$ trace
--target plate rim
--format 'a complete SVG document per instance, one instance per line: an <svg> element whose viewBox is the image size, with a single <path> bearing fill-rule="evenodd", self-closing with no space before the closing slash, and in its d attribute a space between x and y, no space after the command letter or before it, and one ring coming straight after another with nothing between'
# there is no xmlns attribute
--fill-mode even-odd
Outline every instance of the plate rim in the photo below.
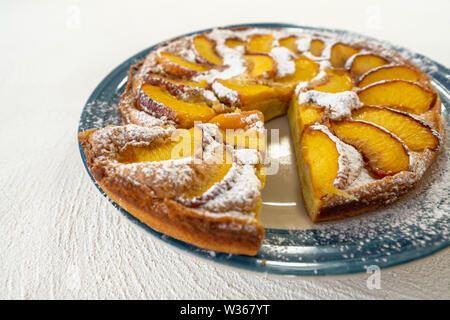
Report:
<svg viewBox="0 0 450 320"><path fill-rule="evenodd" d="M79 150L85 169L96 187L105 198L128 219L148 232L156 238L175 248L184 252L206 260L231 267L236 270L242 270L266 274L272 274L286 276L299 276L303 277L320 276L331 276L360 273L366 272L367 266L375 264L382 269L399 265L420 259L428 256L450 246L450 238L436 244L414 250L407 250L390 256L388 261L380 260L375 256L363 261L359 258L335 260L301 266L301 262L294 264L290 262L285 266L265 263L257 256L250 256L234 255L201 249L193 245L173 238L155 230L139 220L108 197L95 180L89 170L83 148L78 140ZM84 130L82 126L83 117L86 106L97 99L103 91L104 87L119 75L123 74L123 68L127 71L132 64L150 51L163 44L179 38L209 31L218 28L249 27L282 28L291 28L322 32L328 32L336 34L353 34L363 37L369 41L383 42L388 44L397 50L409 50L403 47L392 44L386 41L377 39L354 32L341 29L332 29L277 22L271 23L254 23L234 24L225 26L213 27L186 33L157 43L142 50L125 60L107 74L90 95L82 110L78 127L78 133ZM419 58L428 60L444 71L450 76L450 70L443 65L421 54L413 52ZM450 90L450 77L444 77L436 79L431 75L432 80L439 82L444 87ZM265 228L265 233L281 233L290 231L283 229Z"/></svg>

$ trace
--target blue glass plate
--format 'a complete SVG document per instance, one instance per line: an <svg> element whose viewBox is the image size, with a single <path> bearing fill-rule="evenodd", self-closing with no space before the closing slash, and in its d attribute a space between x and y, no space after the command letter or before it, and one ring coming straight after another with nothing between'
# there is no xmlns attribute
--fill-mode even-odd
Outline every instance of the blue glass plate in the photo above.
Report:
<svg viewBox="0 0 450 320"><path fill-rule="evenodd" d="M356 217L336 222L321 223L306 229L294 229L266 228L264 240L258 255L252 257L211 252L172 238L158 232L145 225L107 197L96 183L98 190L112 202L115 207L132 221L144 228L152 235L171 245L200 257L230 266L243 269L274 274L303 276L316 275L330 275L365 272L367 267L374 265L383 268L396 265L424 257L449 246L450 206L450 181L449 146L446 142L438 159L428 171L416 190L391 206ZM158 45L158 43L136 54L117 67L102 81L90 96L82 112L78 131L122 123L117 107L119 97L125 88L127 73L131 65L135 64ZM244 25L274 28L291 28L302 29L308 32L319 32L377 42L400 52L422 67L431 76L433 85L441 96L443 107L443 115L446 129L449 123L450 93L450 70L443 66L423 56L394 45L347 31L316 28L287 24L262 23ZM81 157L87 170L86 160L80 144ZM273 215L277 214L277 207L272 207ZM296 179L296 174L292 174L289 179ZM207 31L201 30L184 36Z"/></svg>

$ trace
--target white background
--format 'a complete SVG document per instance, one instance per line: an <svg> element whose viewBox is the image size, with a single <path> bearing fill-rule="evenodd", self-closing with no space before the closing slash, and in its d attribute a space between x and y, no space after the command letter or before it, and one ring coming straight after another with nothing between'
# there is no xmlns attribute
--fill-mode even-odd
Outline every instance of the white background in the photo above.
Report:
<svg viewBox="0 0 450 320"><path fill-rule="evenodd" d="M233 1L130 1L21 1L4 1L0 1L0 155L0 298L271 298L275 299L306 298L450 298L450 249L427 258L381 272L381 289L370 290L366 284L368 274L329 278L283 279L226 269L174 250L128 221L101 196L86 174L79 155L76 137L77 125L83 105L98 83L115 67L127 58L157 42L189 31L227 24L251 22L279 22L347 29L396 43L450 66L450 46L448 41L450 0L406 1L326 1L322 0L296 1Z"/></svg>

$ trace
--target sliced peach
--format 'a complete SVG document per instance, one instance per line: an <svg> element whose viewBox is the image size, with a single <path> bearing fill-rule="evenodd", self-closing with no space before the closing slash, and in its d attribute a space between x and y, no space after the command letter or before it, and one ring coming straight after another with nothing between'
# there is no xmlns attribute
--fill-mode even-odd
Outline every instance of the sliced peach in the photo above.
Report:
<svg viewBox="0 0 450 320"><path fill-rule="evenodd" d="M327 69L326 72L329 76L329 78L326 83L317 86L312 89L323 92L335 93L352 90L353 86L353 82L349 74L346 70L336 69L335 70Z"/></svg>
<svg viewBox="0 0 450 320"><path fill-rule="evenodd" d="M223 188L217 188L216 192L210 193L211 192L206 193L213 185L218 184L222 184L223 187L226 188L229 182L223 180L226 175L232 167L232 162L226 159L231 159L231 155L227 155L225 151L224 153L223 160L218 160L216 164L207 167L207 172L203 172L202 179L195 184L191 186L187 192L183 196L184 199L191 199L192 206L194 207L198 206L219 195Z"/></svg>
<svg viewBox="0 0 450 320"><path fill-rule="evenodd" d="M318 39L313 39L310 44L310 52L315 56L321 56L325 47L325 45L323 41Z"/></svg>
<svg viewBox="0 0 450 320"><path fill-rule="evenodd" d="M319 71L319 67L317 63L311 59L304 56L295 59L295 70L294 74L288 75L277 80L282 83L297 83L303 81L308 81L313 79L317 75Z"/></svg>
<svg viewBox="0 0 450 320"><path fill-rule="evenodd" d="M350 57L358 53L361 50L359 50L348 45L346 45L342 43L335 43L331 49L331 54L330 61L333 67L338 68L344 68L347 61Z"/></svg>
<svg viewBox="0 0 450 320"><path fill-rule="evenodd" d="M163 88L145 83L141 88L138 98L138 102L141 109L148 112L166 116L169 120L173 120L182 127L192 127L195 121L207 122L210 119L215 115L215 111L205 103L192 103L181 100L171 94Z"/></svg>
<svg viewBox="0 0 450 320"><path fill-rule="evenodd" d="M162 86L172 93L181 92L183 91L185 87L189 87L206 88L208 84L206 80L202 80L198 82L188 80L180 79L173 79L163 76L159 74L149 73L146 79L147 83L157 86Z"/></svg>
<svg viewBox="0 0 450 320"><path fill-rule="evenodd" d="M353 146L362 153L373 173L380 177L393 175L399 172L409 170L409 154L407 149L403 143L397 137L385 130L368 122L348 120L332 122L332 128L337 136L346 143Z"/></svg>
<svg viewBox="0 0 450 320"><path fill-rule="evenodd" d="M204 35L199 35L195 37L194 37L193 41L195 49L202 58L208 62L214 65L222 65L223 63L223 59L217 53L215 49L216 44L215 43L215 42Z"/></svg>
<svg viewBox="0 0 450 320"><path fill-rule="evenodd" d="M272 34L268 34L266 35L254 35L250 38L246 48L248 53L268 53L271 51L274 38Z"/></svg>
<svg viewBox="0 0 450 320"><path fill-rule="evenodd" d="M298 53L296 42L298 38L294 36L288 36L290 37L286 37L279 40L279 45L288 49L292 52L294 53Z"/></svg>
<svg viewBox="0 0 450 320"><path fill-rule="evenodd" d="M264 121L264 117L263 113L257 110L250 111L246 111L221 114L214 117L209 122L217 125L224 133L224 140L226 144L233 145L240 148L247 148L256 149L261 151L265 151L265 135L256 128L258 122L263 123Z"/></svg>
<svg viewBox="0 0 450 320"><path fill-rule="evenodd" d="M242 83L232 80L216 80L221 84L226 87L238 93L239 99L243 108L248 108L247 111L251 107L256 106L260 103L265 100L274 98L278 99L278 98L286 102L290 99L290 91L283 88L273 87L261 84L253 83Z"/></svg>
<svg viewBox="0 0 450 320"><path fill-rule="evenodd" d="M277 70L275 62L272 57L266 54L247 54L243 56L249 65L248 70L249 75L255 78L272 78L275 74Z"/></svg>
<svg viewBox="0 0 450 320"><path fill-rule="evenodd" d="M200 72L205 72L211 69L211 67L189 61L180 56L167 52L161 51L157 56L158 62L161 63L165 71L170 74L181 77L190 77Z"/></svg>
<svg viewBox="0 0 450 320"><path fill-rule="evenodd" d="M380 82L366 87L358 92L358 95L361 102L367 105L371 105L384 106L419 114L426 112L432 107L436 99L435 93L415 83L402 80L390 80L392 81Z"/></svg>
<svg viewBox="0 0 450 320"><path fill-rule="evenodd" d="M314 192L315 198L320 199L325 196L332 187L339 171L339 154L335 143L327 134L320 130L315 130L311 128L307 128L303 134L301 140L301 150L302 158L309 169L310 176L312 187Z"/></svg>
<svg viewBox="0 0 450 320"><path fill-rule="evenodd" d="M170 159L176 159L194 156L195 152L202 145L202 130L198 128L194 127L190 129L177 129L169 141L164 142L166 143L155 144L148 146L141 147L139 146L129 145L121 151L118 157L118 161L122 163L152 162L169 160Z"/></svg>
<svg viewBox="0 0 450 320"><path fill-rule="evenodd" d="M240 39L230 38L225 40L225 45L229 47L230 48L235 48L239 46L244 45L244 41Z"/></svg>
<svg viewBox="0 0 450 320"><path fill-rule="evenodd" d="M228 95L222 96L213 84L213 89L216 93L221 101L223 102L241 107L244 111L253 110L260 110L264 115L266 121L285 113L289 101L292 94L291 88L283 86L269 86L261 84L242 82L230 79L231 80L217 80L218 83L228 89L236 95L238 101L231 101L228 99Z"/></svg>
<svg viewBox="0 0 450 320"><path fill-rule="evenodd" d="M264 122L264 116L260 111L257 110L247 111L229 113L225 113L217 115L208 121L217 125L221 130L233 129L235 130L240 129L245 129L252 126L258 122Z"/></svg>
<svg viewBox="0 0 450 320"><path fill-rule="evenodd" d="M385 65L389 63L386 59L374 54L360 54L354 58L349 69L351 74L354 78L358 78L367 72L375 68Z"/></svg>
<svg viewBox="0 0 450 320"><path fill-rule="evenodd" d="M385 108L366 106L356 110L352 114L352 118L356 120L364 120L381 126L393 133L403 141L411 151L422 151L425 149L436 149L439 145L439 139L436 134L428 125L421 121L412 117L405 113Z"/></svg>
<svg viewBox="0 0 450 320"><path fill-rule="evenodd" d="M362 88L379 81L388 80L407 80L415 82L421 78L421 73L418 71L411 68L407 66L385 66L371 71L363 76L358 85L358 86Z"/></svg>
<svg viewBox="0 0 450 320"><path fill-rule="evenodd" d="M324 114L323 107L318 106L314 105L304 104L303 105L299 105L297 111L298 112L297 117L297 122L299 130L299 133L303 132L304 128L315 123L322 118Z"/></svg>

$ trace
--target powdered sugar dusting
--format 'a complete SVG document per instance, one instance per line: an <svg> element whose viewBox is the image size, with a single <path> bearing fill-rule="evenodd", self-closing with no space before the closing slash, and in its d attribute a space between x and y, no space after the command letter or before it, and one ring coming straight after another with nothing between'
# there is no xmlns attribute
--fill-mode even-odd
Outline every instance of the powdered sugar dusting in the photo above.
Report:
<svg viewBox="0 0 450 320"><path fill-rule="evenodd" d="M273 57L277 64L277 76L279 77L283 77L294 73L295 71L295 64L293 60L293 54L287 49L283 47L275 47L270 51L270 55Z"/></svg>
<svg viewBox="0 0 450 320"><path fill-rule="evenodd" d="M336 120L344 118L350 118L352 110L362 107L363 104L360 101L357 94L351 91L347 91L338 93L328 93L312 90L305 92L300 92L298 100L300 104L313 104L317 105L322 106L328 109L330 113L330 118Z"/></svg>

